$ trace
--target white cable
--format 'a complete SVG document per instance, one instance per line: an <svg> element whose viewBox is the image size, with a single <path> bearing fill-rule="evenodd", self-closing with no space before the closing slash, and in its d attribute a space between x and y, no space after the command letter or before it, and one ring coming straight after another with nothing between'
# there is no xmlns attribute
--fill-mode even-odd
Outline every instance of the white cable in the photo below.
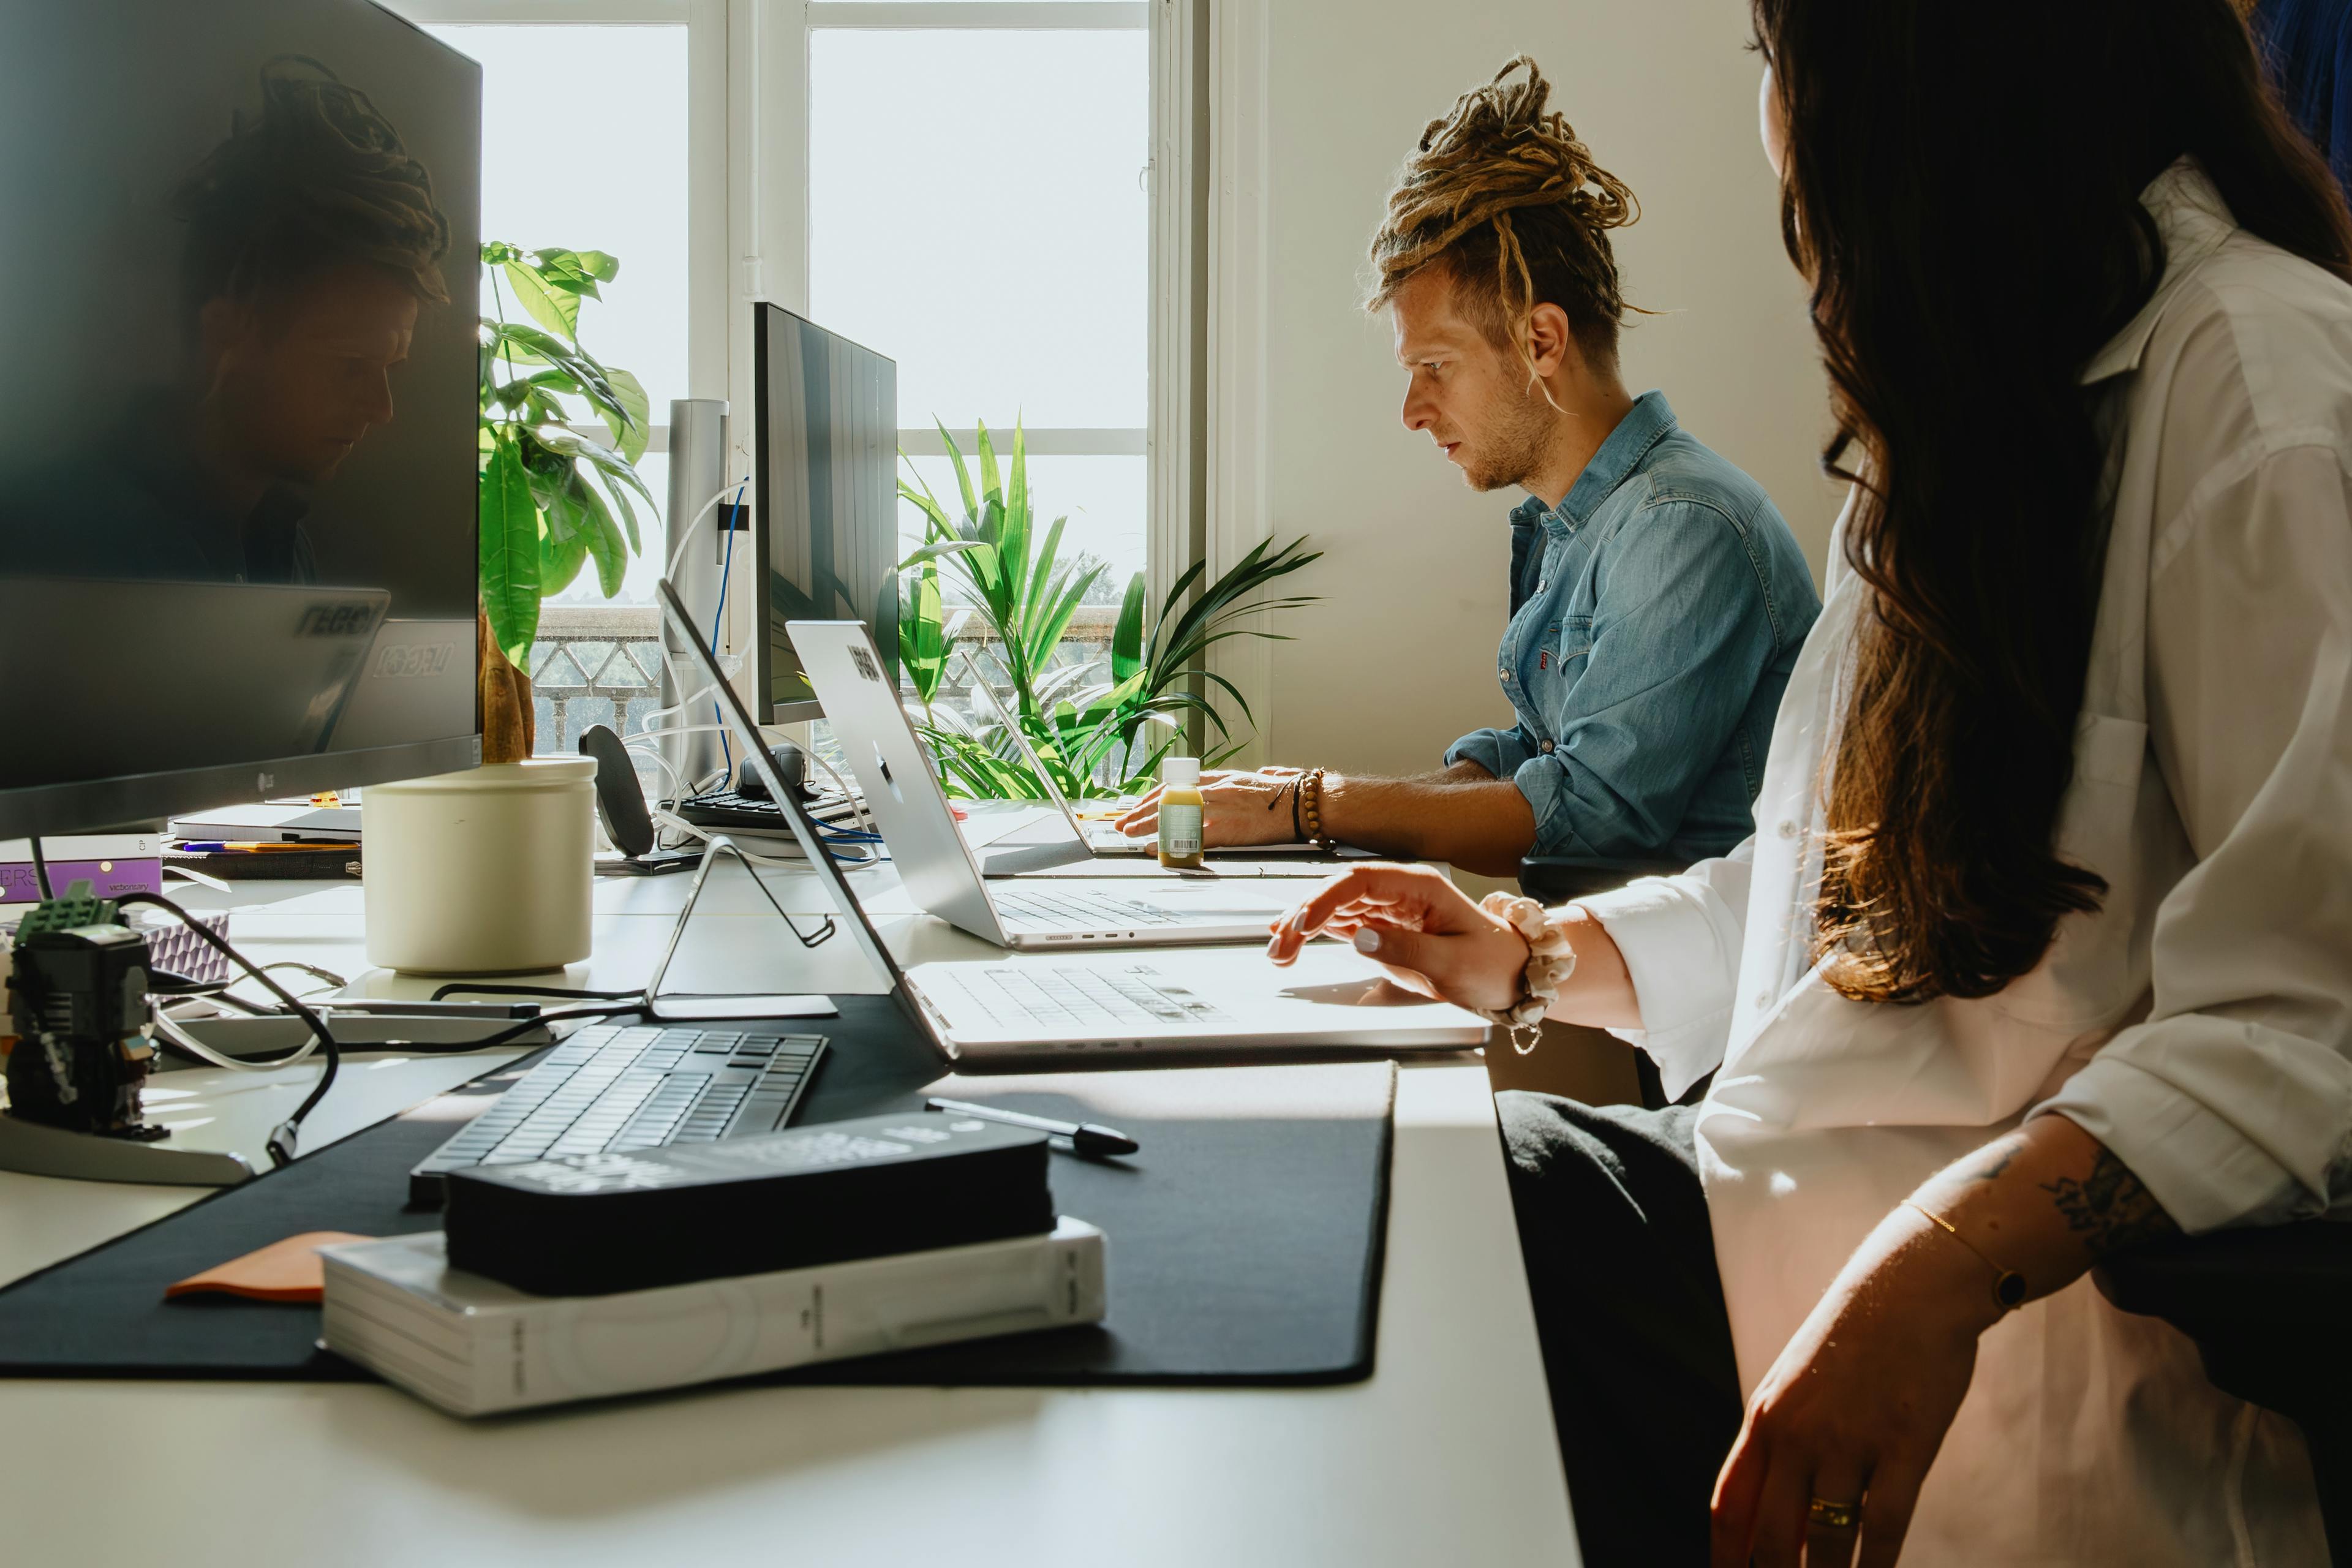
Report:
<svg viewBox="0 0 2352 1568"><path fill-rule="evenodd" d="M150 1010L155 1028L180 1047L215 1066L239 1071L270 1071L292 1066L309 1058L321 1044L317 1035L311 1034L301 1047L289 1056L257 1062L242 1060L218 1053L192 1036L165 1011L160 1002Z"/></svg>

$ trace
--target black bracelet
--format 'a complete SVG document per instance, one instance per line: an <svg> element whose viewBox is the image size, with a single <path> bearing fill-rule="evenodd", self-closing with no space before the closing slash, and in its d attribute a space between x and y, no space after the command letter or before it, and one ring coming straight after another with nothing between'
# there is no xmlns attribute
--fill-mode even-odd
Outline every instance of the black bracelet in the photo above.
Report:
<svg viewBox="0 0 2352 1568"><path fill-rule="evenodd" d="M1297 779L1294 779L1285 787L1290 797L1294 842L1302 841L1303 830L1299 816L1299 787Z"/></svg>

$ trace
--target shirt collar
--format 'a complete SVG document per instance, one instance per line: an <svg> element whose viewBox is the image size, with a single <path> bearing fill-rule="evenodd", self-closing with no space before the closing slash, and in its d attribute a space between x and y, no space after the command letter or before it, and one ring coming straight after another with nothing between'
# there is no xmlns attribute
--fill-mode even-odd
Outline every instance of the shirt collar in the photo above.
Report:
<svg viewBox="0 0 2352 1568"><path fill-rule="evenodd" d="M2144 189L2139 199L2156 220L2165 252L2165 270L2153 294L2133 319L2093 358L2080 379L2087 386L2137 369L2166 307L2190 273L2220 248L2238 226L2221 193L2193 158L2184 156L2169 166Z"/></svg>
<svg viewBox="0 0 2352 1568"><path fill-rule="evenodd" d="M1591 458L1558 509L1546 509L1539 498L1530 497L1534 518L1544 518L1548 512L1568 527L1580 526L1638 467L1655 445L1676 427L1676 419L1663 392L1652 389L1638 398Z"/></svg>

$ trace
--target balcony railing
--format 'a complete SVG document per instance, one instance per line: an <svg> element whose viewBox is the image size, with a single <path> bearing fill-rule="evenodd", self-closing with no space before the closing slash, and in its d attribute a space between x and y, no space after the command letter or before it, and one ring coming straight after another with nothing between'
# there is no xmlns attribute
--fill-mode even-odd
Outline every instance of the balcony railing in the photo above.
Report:
<svg viewBox="0 0 2352 1568"><path fill-rule="evenodd" d="M593 724L608 725L625 737L643 732L646 718L662 705L658 611L650 605L545 605L530 660L536 708L536 749L541 755L575 753L580 734ZM1106 661L1118 610L1114 606L1082 606L1056 654L1056 663ZM958 653L934 705L990 722L993 711L971 690L971 662ZM986 678L1001 682L1003 666L976 617L968 617L958 632L959 648L970 647ZM656 766L648 759L637 766L650 797L663 793Z"/></svg>

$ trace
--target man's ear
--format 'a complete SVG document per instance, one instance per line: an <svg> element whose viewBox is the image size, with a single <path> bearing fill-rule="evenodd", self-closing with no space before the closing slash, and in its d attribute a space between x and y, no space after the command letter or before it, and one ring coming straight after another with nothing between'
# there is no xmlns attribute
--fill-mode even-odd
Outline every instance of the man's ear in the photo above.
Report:
<svg viewBox="0 0 2352 1568"><path fill-rule="evenodd" d="M1528 321L1528 344L1538 375L1548 382L1570 364L1571 356L1576 356L1580 364L1580 354L1565 311L1556 304L1547 302L1535 305Z"/></svg>

